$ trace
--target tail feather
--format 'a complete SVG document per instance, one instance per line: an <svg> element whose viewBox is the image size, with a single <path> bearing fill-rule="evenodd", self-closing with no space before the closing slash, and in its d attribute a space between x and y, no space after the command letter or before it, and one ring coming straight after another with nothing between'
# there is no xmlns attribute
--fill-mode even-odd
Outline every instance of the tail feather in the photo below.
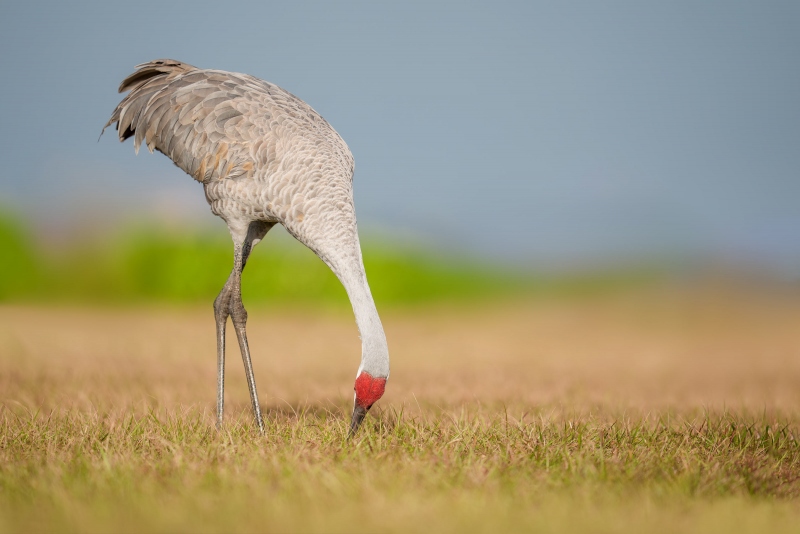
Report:
<svg viewBox="0 0 800 534"><path fill-rule="evenodd" d="M116 122L120 141L124 141L136 133L136 125L139 117L146 107L151 98L170 81L176 77L196 69L194 66L171 59L160 59L135 66L136 71L124 79L117 90L121 93L131 91L118 105L103 128L103 133L108 126ZM134 139L136 153L138 153L144 131Z"/></svg>
<svg viewBox="0 0 800 534"><path fill-rule="evenodd" d="M118 92L121 93L131 90L141 85L151 78L163 75L172 76L194 70L194 66L171 59L159 59L135 66L136 71L124 79L119 86Z"/></svg>
<svg viewBox="0 0 800 534"><path fill-rule="evenodd" d="M270 113L253 111L250 117L243 117L247 110L259 105L271 104L270 86L249 76L210 70L202 70L174 60L162 59L139 65L136 71L122 81L120 91L130 91L117 106L103 129L115 123L120 141L133 137L136 153L144 141L150 152L157 150L165 154L180 168L199 181L206 182L213 179L234 178L252 174L255 168L250 143L254 135L253 121L269 119Z"/></svg>

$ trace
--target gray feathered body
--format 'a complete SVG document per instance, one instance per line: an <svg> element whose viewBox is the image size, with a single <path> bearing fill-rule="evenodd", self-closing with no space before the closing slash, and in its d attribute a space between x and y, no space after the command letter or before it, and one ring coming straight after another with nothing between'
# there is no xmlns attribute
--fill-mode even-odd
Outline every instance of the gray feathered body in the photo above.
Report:
<svg viewBox="0 0 800 534"><path fill-rule="evenodd" d="M119 92L130 91L115 110L106 126L116 123L121 141L133 136L136 151L143 141L150 151L157 150L169 157L175 164L203 185L212 212L225 220L233 233L245 230L251 221L282 223L289 232L313 250L336 271L340 259L331 256L355 251L348 243L358 244L352 195L353 157L346 144L333 128L305 102L277 86L249 75L197 68L181 62L165 59L142 64L121 83Z"/></svg>
<svg viewBox="0 0 800 534"><path fill-rule="evenodd" d="M116 108L106 126L116 123L121 142L133 136L136 151L143 141L150 151L157 150L169 157L175 164L203 185L212 212L226 221L235 242L242 245L253 222L261 221L254 245L274 223L281 223L288 232L315 252L333 271L343 283L353 306L362 340L362 363L359 369L377 377L389 377L389 361L385 335L366 280L358 237L352 191L354 160L346 144L333 128L305 102L275 85L245 74L198 68L169 58L140 65L120 85L119 92L131 91Z"/></svg>

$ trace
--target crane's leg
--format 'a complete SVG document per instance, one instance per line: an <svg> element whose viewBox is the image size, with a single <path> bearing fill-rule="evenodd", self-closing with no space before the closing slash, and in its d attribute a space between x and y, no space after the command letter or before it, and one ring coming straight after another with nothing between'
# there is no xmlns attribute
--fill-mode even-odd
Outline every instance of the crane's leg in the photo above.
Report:
<svg viewBox="0 0 800 534"><path fill-rule="evenodd" d="M260 408L250 353L246 335L246 330L247 312L244 307L241 296L241 274L244 263L243 257L244 255L240 248L239 258L236 265L242 265L234 277L230 305L230 313L232 321L238 340L243 361L256 423L258 425L260 433L264 434L264 426ZM245 243L245 248L250 248L249 244Z"/></svg>
<svg viewBox="0 0 800 534"><path fill-rule="evenodd" d="M248 228L246 236L241 244L234 242L234 268L214 303L217 334L217 350L218 378L217 401L217 427L221 428L224 410L224 377L225 355L225 336L227 317L230 316L234 326L243 360L255 419L261 433L264 433L264 428L246 334L247 313L242 302L241 291L241 276L253 246L259 242L273 225L261 222L252 222Z"/></svg>
<svg viewBox="0 0 800 534"><path fill-rule="evenodd" d="M234 275L236 268L234 267L225 284L214 302L214 308L216 325L217 341L217 367L218 371L217 392L217 420L216 425L218 429L221 429L223 423L224 407L224 386L226 329L227 319L229 315L230 299Z"/></svg>

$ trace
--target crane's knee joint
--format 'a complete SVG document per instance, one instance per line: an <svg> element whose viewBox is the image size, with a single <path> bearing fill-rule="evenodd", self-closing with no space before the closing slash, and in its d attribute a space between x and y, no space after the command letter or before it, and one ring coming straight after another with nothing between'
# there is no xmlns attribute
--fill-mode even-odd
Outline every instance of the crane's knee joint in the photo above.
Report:
<svg viewBox="0 0 800 534"><path fill-rule="evenodd" d="M217 321L227 319L229 313L229 309L228 298L224 298L221 293L215 300L213 304L214 314Z"/></svg>
<svg viewBox="0 0 800 534"><path fill-rule="evenodd" d="M248 318L248 314L242 303L238 302L239 303L232 303L229 310L233 323L238 326L240 325L243 326L246 324Z"/></svg>

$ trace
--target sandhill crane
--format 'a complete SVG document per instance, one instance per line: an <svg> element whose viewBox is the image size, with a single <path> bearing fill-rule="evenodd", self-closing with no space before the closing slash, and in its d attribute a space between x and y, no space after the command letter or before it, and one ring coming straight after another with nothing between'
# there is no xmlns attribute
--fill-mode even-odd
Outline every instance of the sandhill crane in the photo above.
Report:
<svg viewBox="0 0 800 534"><path fill-rule="evenodd" d="M350 150L334 129L308 104L279 87L249 75L199 68L172 59L160 59L136 66L136 71L122 81L118 92L130 91L116 108L104 129L115 123L121 142L132 136L137 154L143 140L151 153L157 149L202 185L212 212L226 221L235 246L233 270L213 304L216 323L218 383L217 396L217 427L223 424L224 396L225 333L228 315L233 323L244 364L255 419L261 434L264 429L246 333L247 313L243 305L240 285L242 273L252 248L278 223L321 258L341 281L352 304L362 343L361 363L356 374L354 404L349 435L357 430L369 409L383 394L390 370L387 342L367 281L360 249L352 191L354 161Z"/></svg>

